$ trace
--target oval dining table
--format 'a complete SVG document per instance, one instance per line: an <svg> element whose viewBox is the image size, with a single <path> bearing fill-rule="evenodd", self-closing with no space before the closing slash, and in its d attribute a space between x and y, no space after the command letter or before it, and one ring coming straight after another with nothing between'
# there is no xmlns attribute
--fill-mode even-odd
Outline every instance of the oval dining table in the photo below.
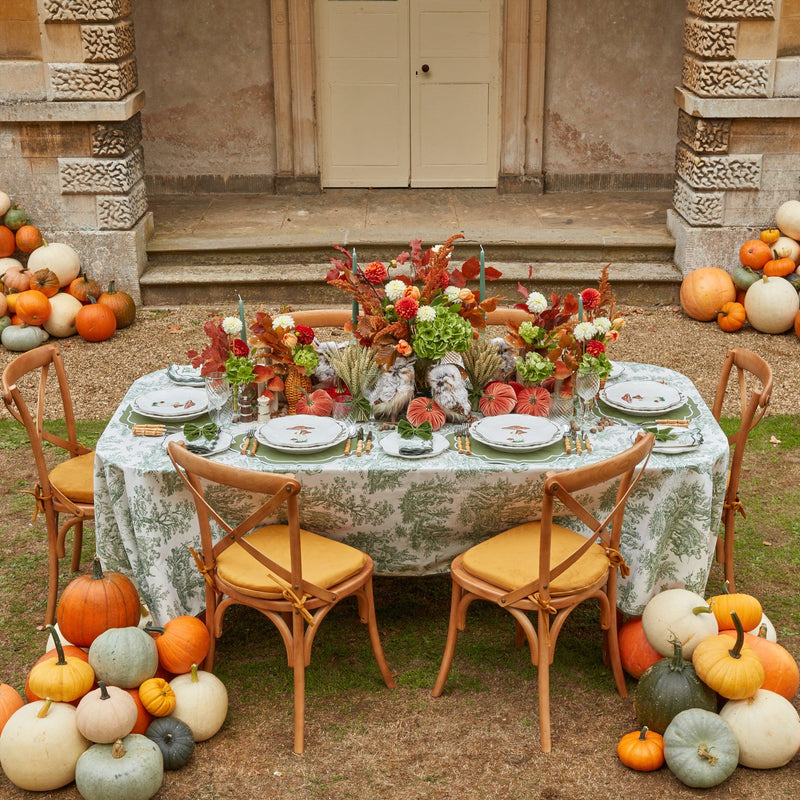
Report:
<svg viewBox="0 0 800 800"><path fill-rule="evenodd" d="M459 430L448 424L439 433L447 437L447 450L433 457L411 459L388 454L379 441L387 434L373 422L363 427L373 431L374 444L369 453L345 455L344 443L313 453L288 453L260 444L252 457L238 452L249 425L231 425L232 446L211 457L223 463L252 469L295 474L302 486L301 521L302 526L362 549L373 557L377 575L418 576L446 573L453 558L476 543L521 522L538 518L544 474L598 461L629 447L642 424L652 423L656 417L630 416L597 400L594 411L614 423L590 433L591 450L566 452L563 439L533 452L503 452L471 438L471 453L459 452L454 443ZM193 502L168 460L163 437L133 436L133 424L155 422L141 415L133 403L142 394L174 387L164 370L142 376L132 385L97 443L95 467L95 523L97 551L104 569L123 572L135 581L143 602L158 625L180 614L199 615L204 609L204 588L190 549L201 547ZM729 448L725 436L689 378L673 370L625 361L618 380L660 381L680 392L686 402L665 416L688 420L703 442L682 452L653 452L642 477L628 501L620 548L631 573L619 581L618 608L625 615L639 615L650 597L665 588L680 587L703 593L713 558L725 490ZM600 486L593 501L609 513L614 492ZM225 500L230 506L241 505L243 519L251 498L233 495Z"/></svg>

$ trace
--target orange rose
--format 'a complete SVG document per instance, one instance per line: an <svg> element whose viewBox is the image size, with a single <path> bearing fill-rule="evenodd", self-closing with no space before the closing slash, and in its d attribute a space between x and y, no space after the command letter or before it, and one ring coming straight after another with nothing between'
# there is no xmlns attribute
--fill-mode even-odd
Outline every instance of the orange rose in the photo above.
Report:
<svg viewBox="0 0 800 800"><path fill-rule="evenodd" d="M416 300L420 300L420 291L417 286L413 285L408 285L404 291L404 297L411 297Z"/></svg>
<svg viewBox="0 0 800 800"><path fill-rule="evenodd" d="M402 339L396 343L395 349L399 355L406 357L412 354L412 347L406 340Z"/></svg>
<svg viewBox="0 0 800 800"><path fill-rule="evenodd" d="M292 333L287 333L282 337L281 341L283 345L289 348L294 348L297 344L297 337Z"/></svg>
<svg viewBox="0 0 800 800"><path fill-rule="evenodd" d="M475 302L475 297L474 293L470 290L466 288L462 288L459 292L458 296L461 301L466 304L470 304Z"/></svg>

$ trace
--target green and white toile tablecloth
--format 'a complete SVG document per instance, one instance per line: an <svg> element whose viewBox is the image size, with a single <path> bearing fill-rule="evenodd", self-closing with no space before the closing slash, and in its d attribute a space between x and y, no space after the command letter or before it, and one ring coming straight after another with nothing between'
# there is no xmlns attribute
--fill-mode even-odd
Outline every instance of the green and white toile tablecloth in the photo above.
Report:
<svg viewBox="0 0 800 800"><path fill-rule="evenodd" d="M460 455L453 446L439 457L409 461L388 455L376 444L369 455L343 455L344 444L316 454L294 456L260 445L254 459L230 449L213 457L218 461L247 468L294 473L302 485L301 525L364 550L373 557L378 575L425 575L446 572L454 556L491 535L538 516L544 475L549 470L568 469L608 457L629 447L643 418L627 417L600 404L597 410L619 422L592 435L593 452L567 455L562 442L528 455L499 452L472 440L472 456ZM148 421L132 412L132 400L143 392L172 387L164 371L143 375L129 390L96 446L95 503L97 551L104 569L124 572L136 582L142 598L158 625L179 614L199 614L204 608L204 587L188 547L201 547L192 499L172 468L161 438L133 437L131 425ZM704 444L684 454L653 454L642 478L628 502L620 550L631 569L630 578L620 579L618 606L625 614L639 614L651 596L666 587L681 586L702 593L706 584L722 509L729 452L726 438L689 379L671 370L627 362L621 379L661 379L682 392L688 403L665 416L690 419L703 432ZM608 513L613 506L613 487L599 488L595 499ZM234 426L234 445L240 442L247 426ZM453 430L443 430L453 440Z"/></svg>

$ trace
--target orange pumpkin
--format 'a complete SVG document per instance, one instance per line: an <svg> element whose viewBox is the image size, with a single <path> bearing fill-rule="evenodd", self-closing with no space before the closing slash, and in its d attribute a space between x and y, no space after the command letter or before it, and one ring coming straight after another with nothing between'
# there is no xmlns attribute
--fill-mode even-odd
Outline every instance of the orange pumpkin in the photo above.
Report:
<svg viewBox="0 0 800 800"><path fill-rule="evenodd" d="M99 304L108 306L115 315L117 322L117 329L121 329L127 327L134 322L136 311L136 307L134 301L130 295L123 291L119 291L115 289L115 282L111 280L108 290L100 295L97 299Z"/></svg>
<svg viewBox="0 0 800 800"><path fill-rule="evenodd" d="M639 771L652 771L660 769L665 760L663 736L645 726L639 731L633 731L623 736L617 744L617 753L622 763L632 769Z"/></svg>
<svg viewBox="0 0 800 800"><path fill-rule="evenodd" d="M40 291L35 289L30 289L20 293L16 301L15 312L25 324L36 326L40 326L49 318L51 311L51 307L48 297Z"/></svg>
<svg viewBox="0 0 800 800"><path fill-rule="evenodd" d="M744 641L756 654L764 667L765 679L761 688L769 690L781 695L791 702L800 687L800 670L796 661L789 651L776 642L769 641L765 636L756 636L745 632ZM725 630L720 633L729 636L735 640L737 635L736 630Z"/></svg>
<svg viewBox="0 0 800 800"><path fill-rule="evenodd" d="M4 225L0 225L0 258L10 257L16 251L16 241L14 232L11 229Z"/></svg>
<svg viewBox="0 0 800 800"><path fill-rule="evenodd" d="M689 317L701 321L710 321L715 319L718 311L727 302L735 301L736 290L731 276L723 269L716 267L704 267L689 272L683 279L680 289L680 300L683 310Z"/></svg>
<svg viewBox="0 0 800 800"><path fill-rule="evenodd" d="M297 414L306 414L316 416L329 416L333 413L334 402L331 396L323 389L319 389L309 394L303 394L297 401L295 408ZM182 670L176 670L176 672L187 672L191 667L191 661L186 669Z"/></svg>
<svg viewBox="0 0 800 800"><path fill-rule="evenodd" d="M43 239L41 233L38 228L29 224L21 226L16 232L15 240L17 248L21 251L26 253L30 253L43 245Z"/></svg>
<svg viewBox="0 0 800 800"><path fill-rule="evenodd" d="M81 272L78 277L71 281L67 290L69 294L85 304L90 302L88 298L92 297L96 300L101 296L101 289L100 285L96 280L88 278Z"/></svg>
<svg viewBox="0 0 800 800"><path fill-rule="evenodd" d="M800 337L800 312L799 310L795 318L794 325L794 330L799 339Z"/></svg>
<svg viewBox="0 0 800 800"><path fill-rule="evenodd" d="M96 301L90 297L90 302L78 311L75 321L77 332L85 341L100 342L109 339L115 332L117 328L117 322L116 317L111 308Z"/></svg>
<svg viewBox="0 0 800 800"><path fill-rule="evenodd" d="M16 689L5 683L0 683L0 731L1 733L5 724L12 715L16 711L24 705L24 701Z"/></svg>
<svg viewBox="0 0 800 800"><path fill-rule="evenodd" d="M548 417L552 404L552 397L548 391L541 387L525 387L517 394L516 409L517 413L544 417Z"/></svg>
<svg viewBox="0 0 800 800"><path fill-rule="evenodd" d="M147 711L139 695L139 687L125 689L133 699L137 707L138 715L137 720L131 732L137 734L144 734L155 717Z"/></svg>
<svg viewBox="0 0 800 800"><path fill-rule="evenodd" d="M110 628L137 626L141 616L141 606L137 589L130 579L118 572L103 572L99 559L94 558L92 575L83 575L71 581L63 591L57 609L57 620L59 628L65 638L74 644L83 647L89 647L96 637Z"/></svg>
<svg viewBox="0 0 800 800"><path fill-rule="evenodd" d="M422 397L418 397L411 400L406 412L406 417L413 426L417 427L426 421L430 423L431 427L434 431L440 429L444 424L446 419L446 415L443 409L431 398Z"/></svg>
<svg viewBox="0 0 800 800"><path fill-rule="evenodd" d="M623 669L634 678L638 680L649 667L663 657L649 642L644 634L641 617L634 617L629 619L619 628L618 635L620 652Z"/></svg>
<svg viewBox="0 0 800 800"><path fill-rule="evenodd" d="M481 412L486 416L494 416L509 413L516 407L517 397L512 387L507 384L497 381L487 384L479 401L479 407Z"/></svg>
<svg viewBox="0 0 800 800"><path fill-rule="evenodd" d="M764 275L769 276L774 276L783 277L795 271L797 266L792 258L786 257L776 257L766 262L763 268Z"/></svg>
<svg viewBox="0 0 800 800"><path fill-rule="evenodd" d="M739 255L740 262L747 267L758 270L763 269L764 265L773 257L770 245L760 239L747 240L740 248Z"/></svg>
<svg viewBox="0 0 800 800"><path fill-rule="evenodd" d="M776 242L780 238L781 234L780 229L774 228L776 229L765 229L760 232L759 237L762 241L770 245Z"/></svg>
<svg viewBox="0 0 800 800"><path fill-rule="evenodd" d="M738 331L744 324L746 320L746 312L743 304L734 301L725 303L717 313L717 322L719 326L723 331L730 332Z"/></svg>
<svg viewBox="0 0 800 800"><path fill-rule="evenodd" d="M164 627L153 627L148 624L145 629L155 637L160 666L169 673L182 674L190 671L193 664L202 664L206 657L210 646L210 638L206 624L196 617L184 615L169 620Z"/></svg>
<svg viewBox="0 0 800 800"><path fill-rule="evenodd" d="M60 286L58 276L49 269L46 268L35 271L30 279L30 288L40 291L48 297L52 297L58 293Z"/></svg>

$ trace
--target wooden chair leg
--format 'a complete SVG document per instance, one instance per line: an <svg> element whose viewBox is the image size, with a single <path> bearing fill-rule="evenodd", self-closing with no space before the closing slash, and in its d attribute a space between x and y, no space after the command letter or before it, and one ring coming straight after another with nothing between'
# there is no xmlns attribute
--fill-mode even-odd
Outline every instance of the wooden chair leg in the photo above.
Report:
<svg viewBox="0 0 800 800"><path fill-rule="evenodd" d="M56 545L54 541L49 541L48 546L48 592L45 619L45 625L51 625L56 623L56 610L59 581L59 559L56 550Z"/></svg>
<svg viewBox="0 0 800 800"><path fill-rule="evenodd" d="M447 638L442 660L435 684L432 691L432 697L438 697L442 694L452 663L456 647L458 632L458 619L459 607L463 589L453 580L452 585L451 606Z"/></svg>
<svg viewBox="0 0 800 800"><path fill-rule="evenodd" d="M608 628L604 633L605 646L615 680L618 692L621 697L628 697L627 686L621 661L618 636L618 614L617 610L612 608L609 614L609 624Z"/></svg>
<svg viewBox="0 0 800 800"><path fill-rule="evenodd" d="M396 688L396 684L393 677L385 656L381 642L377 624L372 583L371 578L363 588L363 592L366 620L373 654L386 686L392 689Z"/></svg>
<svg viewBox="0 0 800 800"><path fill-rule="evenodd" d="M79 572L81 560L83 535L83 522L79 521L73 527L73 543L71 565L71 572Z"/></svg>
<svg viewBox="0 0 800 800"><path fill-rule="evenodd" d="M550 654L551 648L547 644L549 638L548 634L549 620L547 612L540 609L538 613L538 624L537 628L539 640L538 656L538 684L540 727L540 747L545 754L551 752L550 701L549 694L549 668L551 658Z"/></svg>
<svg viewBox="0 0 800 800"><path fill-rule="evenodd" d="M735 516L733 512L729 515L726 515L723 549L724 573L727 584L728 591L732 593L736 591L734 573L734 555L735 533Z"/></svg>
<svg viewBox="0 0 800 800"><path fill-rule="evenodd" d="M294 753L303 755L304 749L305 703L305 675L304 621L302 615L297 611L293 611L293 643L292 664L294 679Z"/></svg>

